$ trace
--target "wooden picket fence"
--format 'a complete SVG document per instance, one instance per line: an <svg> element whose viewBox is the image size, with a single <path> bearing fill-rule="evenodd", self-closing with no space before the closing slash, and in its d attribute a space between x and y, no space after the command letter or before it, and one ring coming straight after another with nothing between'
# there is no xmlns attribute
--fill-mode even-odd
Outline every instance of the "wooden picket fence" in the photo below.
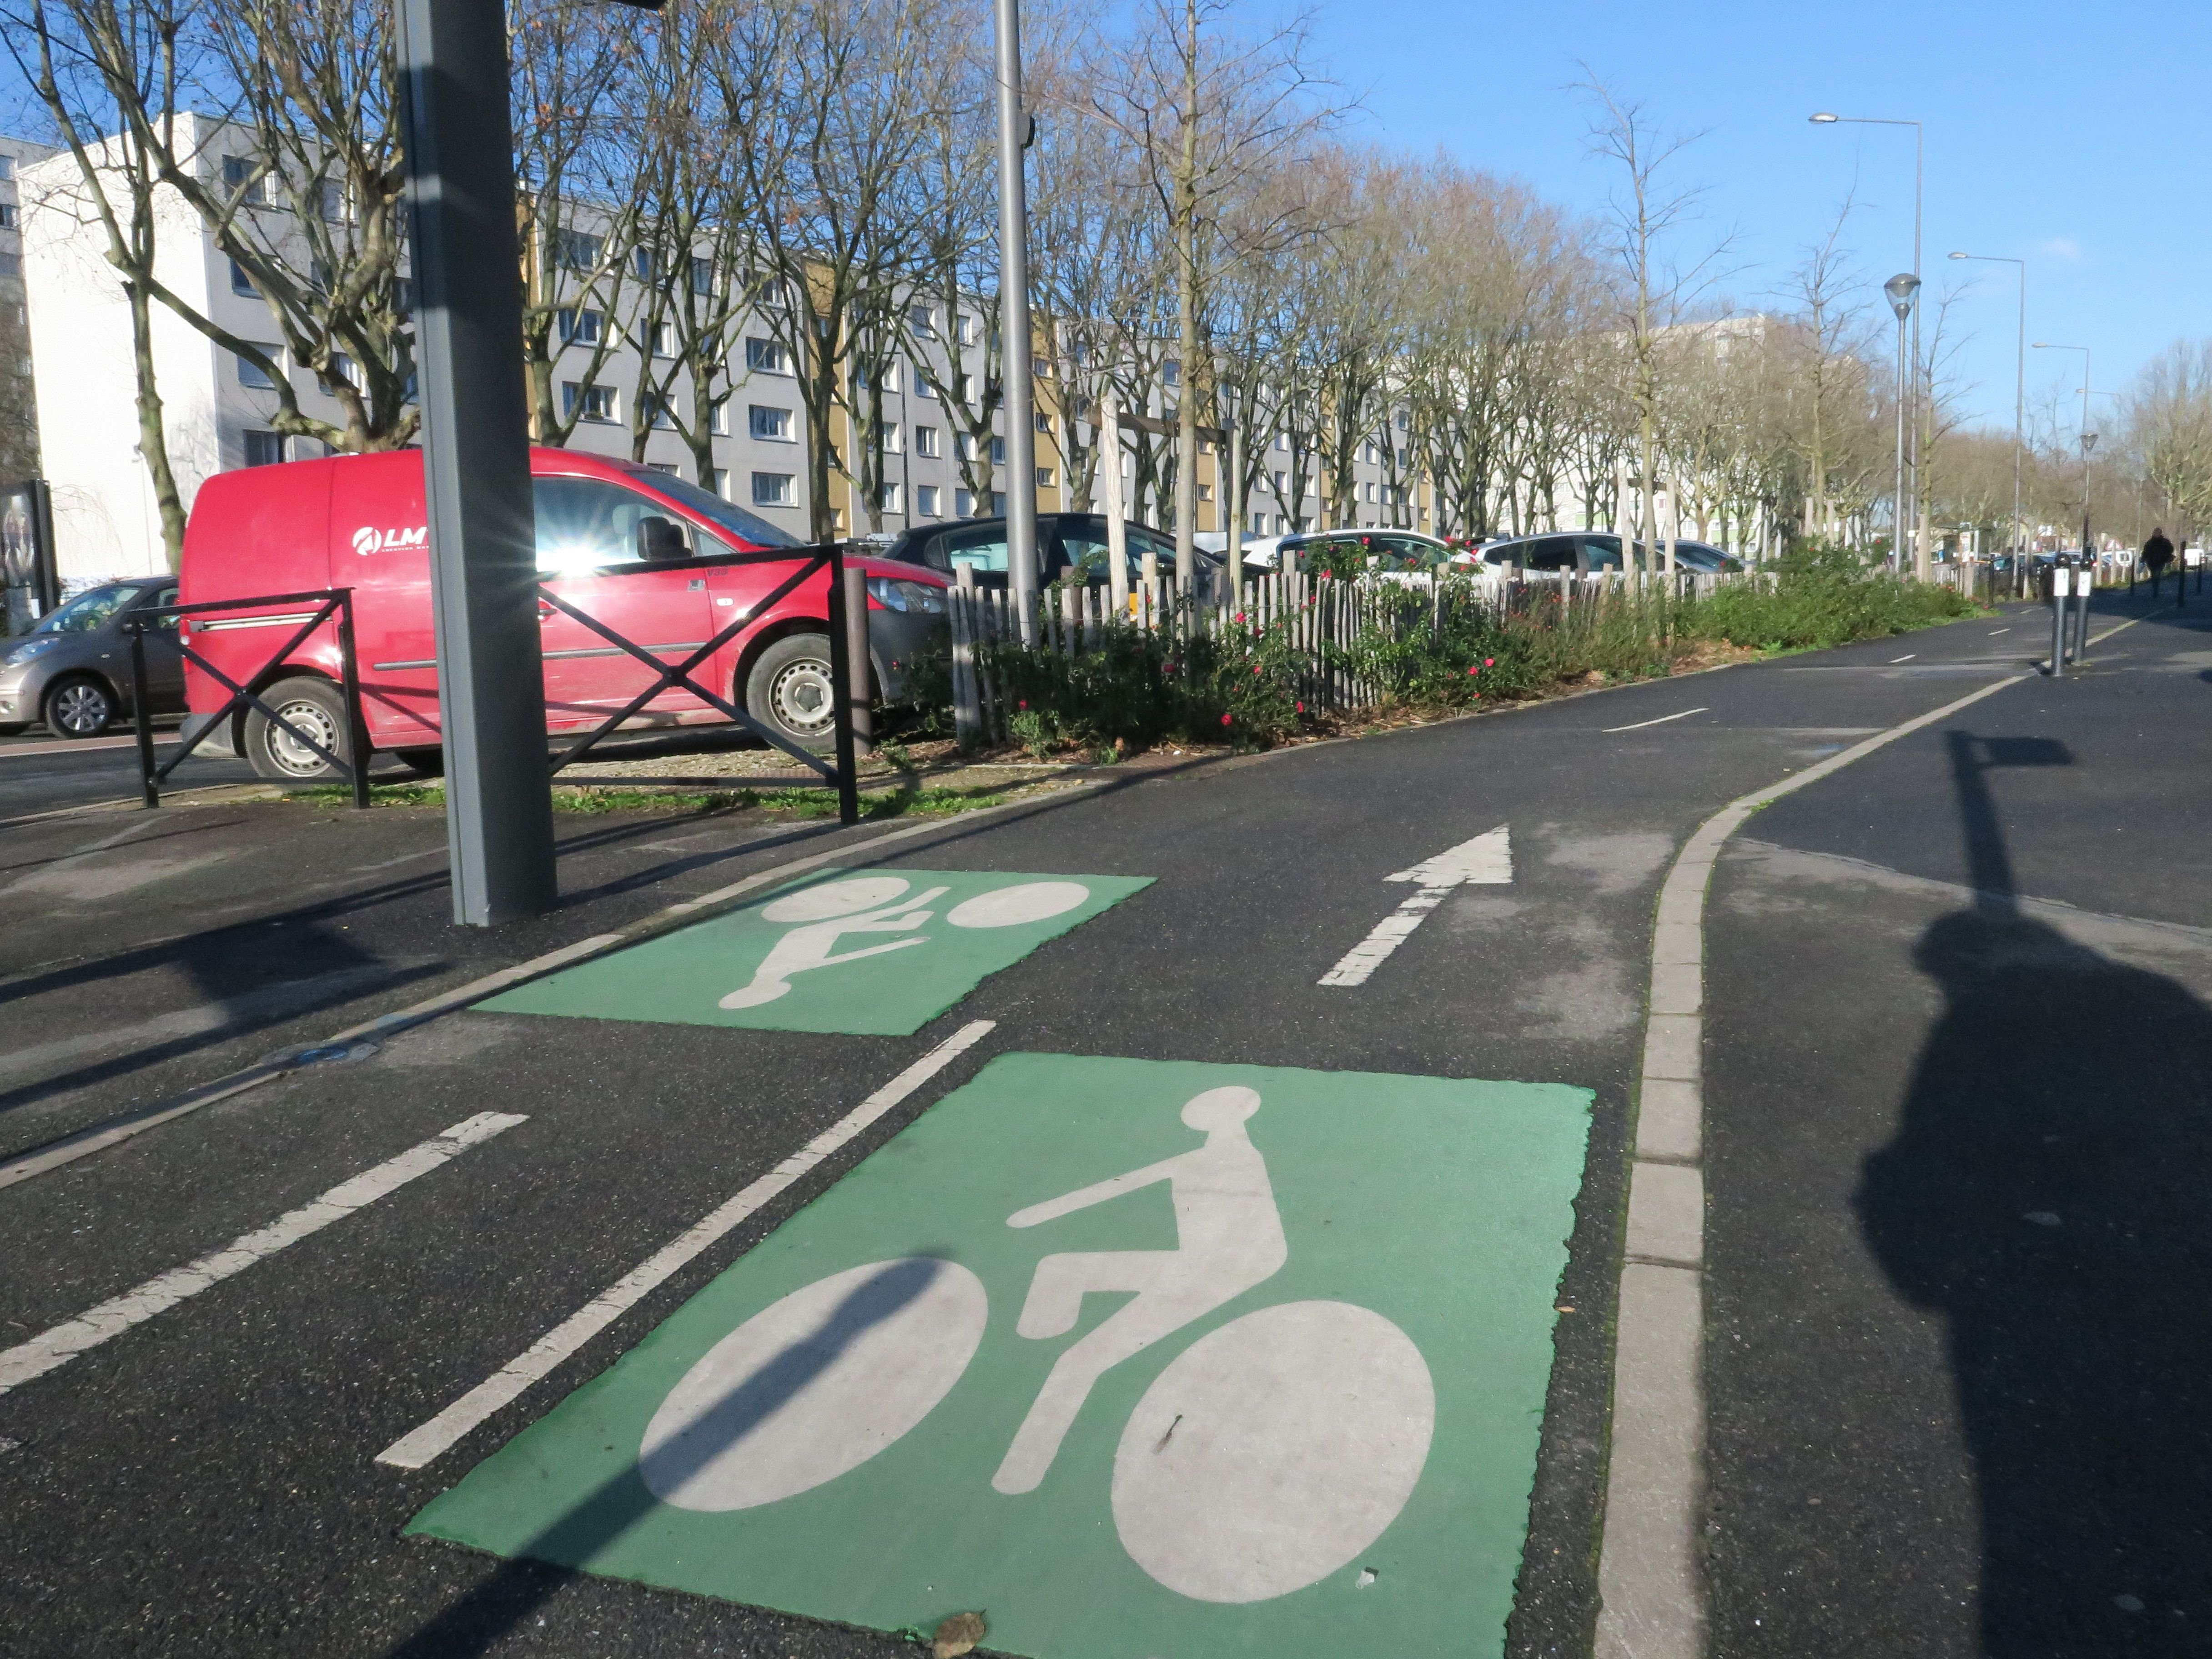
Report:
<svg viewBox="0 0 2212 1659"><path fill-rule="evenodd" d="M1118 615L1104 588L1063 582L1041 590L1030 623L1028 651L1070 659L1104 648L1111 629L1132 629L1168 641L1199 635L1267 641L1293 658L1297 696L1316 710L1340 711L1371 706L1378 695L1351 666L1354 647L1380 629L1401 639L1409 628L1439 626L1444 605L1474 603L1514 613L1551 605L1588 617L1607 605L1650 599L1662 584L1633 585L1620 573L1533 573L1513 568L1483 568L1409 585L1376 577L1332 580L1303 571L1263 573L1244 581L1237 605L1203 605L1176 593L1168 580L1133 587L1125 614ZM966 569L947 596L951 623L955 730L962 742L1003 740L1009 736L1010 695L991 666L1025 637L1018 603L1009 590L978 588ZM1683 573L1673 586L1684 598L1711 592L1724 582L1760 580L1757 574L1730 577Z"/></svg>

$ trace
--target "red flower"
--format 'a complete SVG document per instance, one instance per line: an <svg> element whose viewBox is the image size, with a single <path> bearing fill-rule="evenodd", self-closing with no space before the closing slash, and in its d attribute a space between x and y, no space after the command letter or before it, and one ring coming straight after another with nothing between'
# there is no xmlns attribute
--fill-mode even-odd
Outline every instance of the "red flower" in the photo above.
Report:
<svg viewBox="0 0 2212 1659"><path fill-rule="evenodd" d="M1301 714L1306 712L1306 705L1301 701L1296 703L1296 712Z"/></svg>
<svg viewBox="0 0 2212 1659"><path fill-rule="evenodd" d="M1478 676L1480 671L1479 667L1471 665L1468 672L1470 677Z"/></svg>
<svg viewBox="0 0 2212 1659"><path fill-rule="evenodd" d="M1025 710L1029 708L1025 700L1022 700L1018 703L1019 709Z"/></svg>
<svg viewBox="0 0 2212 1659"><path fill-rule="evenodd" d="M1231 725L1231 717L1230 714L1224 713L1221 717L1221 724L1225 726Z"/></svg>
<svg viewBox="0 0 2212 1659"><path fill-rule="evenodd" d="M1255 677L1260 677L1263 671L1261 665L1255 664L1253 670Z"/></svg>
<svg viewBox="0 0 2212 1659"><path fill-rule="evenodd" d="M1245 620L1244 612L1234 613L1233 621L1238 623L1243 623Z"/></svg>
<svg viewBox="0 0 2212 1659"><path fill-rule="evenodd" d="M1482 666L1488 667L1494 665L1494 659L1486 659Z"/></svg>

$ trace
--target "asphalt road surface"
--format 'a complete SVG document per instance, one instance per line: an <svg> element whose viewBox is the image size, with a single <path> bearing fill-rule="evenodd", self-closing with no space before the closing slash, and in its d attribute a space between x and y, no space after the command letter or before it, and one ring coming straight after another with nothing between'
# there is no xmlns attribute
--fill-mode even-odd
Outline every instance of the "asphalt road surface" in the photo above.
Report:
<svg viewBox="0 0 2212 1659"><path fill-rule="evenodd" d="M2170 613L2119 633L2063 686L2033 678L2035 611L2020 616L1100 788L866 845L885 830L766 830L726 819L607 820L563 827L563 908L533 923L467 935L447 927L437 814L264 803L46 820L6 832L0 1160L49 1146L247 1064L817 852L901 870L1150 880L900 1035L466 1010L362 1045L0 1190L0 1343L37 1344L87 1310L263 1229L251 1265L127 1305L115 1335L0 1393L0 1628L26 1653L866 1655L913 1650L888 1634L465 1549L402 1528L1002 1054L1568 1085L1593 1097L1565 1259L1504 1651L1582 1654L1592 1640L1626 1160L1657 885L1685 836L1725 802L1998 680L2018 683L1758 814L1725 857L1709 911L1710 1582L1721 1651L2011 1653L2039 1625L2052 1652L2182 1651L2203 1620L2201 1215L2205 897L2197 715L2212 652ZM976 1021L991 1028L675 1268L419 1468L375 1460ZM1508 863L1407 912L1424 862L1503 828ZM1391 1617L1443 1592L1368 1572L1344 1593ZM302 1207L428 1145L302 1231ZM1389 937L1359 984L1322 984L1363 942ZM1468 1455L1440 1406L1430 1480ZM1210 1624L1177 1655L1238 1651L1235 1625ZM1471 1264L1440 1256L1421 1270L1453 1288ZM1347 1191L1389 1189L1349 1152Z"/></svg>

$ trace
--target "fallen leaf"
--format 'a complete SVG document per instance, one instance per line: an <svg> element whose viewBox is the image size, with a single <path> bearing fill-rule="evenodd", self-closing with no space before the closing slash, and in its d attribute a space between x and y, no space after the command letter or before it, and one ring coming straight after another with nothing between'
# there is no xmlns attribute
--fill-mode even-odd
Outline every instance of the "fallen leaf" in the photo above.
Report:
<svg viewBox="0 0 2212 1659"><path fill-rule="evenodd" d="M981 1613L967 1612L953 1614L943 1620L935 1632L933 1650L933 1659L957 1659L970 1652L987 1633L987 1625Z"/></svg>

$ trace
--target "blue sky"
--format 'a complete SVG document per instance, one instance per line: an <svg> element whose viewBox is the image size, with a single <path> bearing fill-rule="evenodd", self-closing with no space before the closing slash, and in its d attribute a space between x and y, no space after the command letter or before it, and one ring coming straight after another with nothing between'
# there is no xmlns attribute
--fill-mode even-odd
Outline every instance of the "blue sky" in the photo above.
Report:
<svg viewBox="0 0 2212 1659"><path fill-rule="evenodd" d="M1927 124L1925 276L1931 289L1980 275L1953 315L1972 336L1958 357L1959 396L1972 418L2011 426L2017 292L2012 267L1947 262L1952 248L2028 258L2028 337L2090 347L2095 389L2121 391L2142 362L2177 337L2212 334L2212 121L2200 85L2212 53L2212 7L2174 0L2123 0L2122 4L1859 0L1820 5L1708 0L1694 6L1565 0L1498 5L1440 0L1316 0L1319 41L1340 79L1364 95L1364 132L1400 146L1444 147L1468 163L1521 178L1553 199L1592 211L1603 205L1608 175L1585 152L1585 106L1571 90L1581 60L1670 128L1711 130L1678 162L1682 179L1708 186L1705 235L1735 231L1731 291L1741 307L1769 304L1805 244L1823 234L1856 177L1859 206L1845 234L1869 289L1911 264L1912 191L1911 129L1808 124L1811 112L1917 118ZM2029 352L2028 398L2081 386L2078 354Z"/></svg>

